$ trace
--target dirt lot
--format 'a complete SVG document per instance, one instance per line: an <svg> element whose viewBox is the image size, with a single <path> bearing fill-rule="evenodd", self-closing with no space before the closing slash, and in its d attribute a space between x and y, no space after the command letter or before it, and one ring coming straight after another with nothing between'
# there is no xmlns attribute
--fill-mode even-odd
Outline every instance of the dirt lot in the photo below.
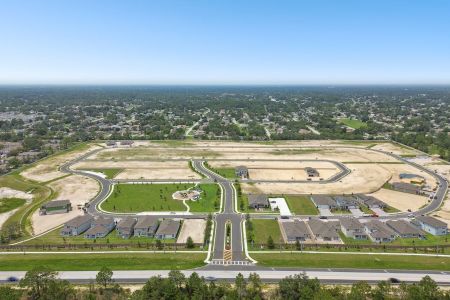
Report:
<svg viewBox="0 0 450 300"><path fill-rule="evenodd" d="M190 236L193 240L194 243L203 243L204 236L204 232L206 227L206 220L202 219L185 219L184 221L177 240L177 243L185 243L188 237Z"/></svg>
<svg viewBox="0 0 450 300"><path fill-rule="evenodd" d="M62 164L66 162L70 161L82 155L99 147L95 145L92 145L87 148L83 150L77 151L73 151L63 154L54 156L46 159L39 162L34 166L22 172L21 171L21 175L29 179L41 182L49 181L60 177L66 174L58 171L58 167Z"/></svg>
<svg viewBox="0 0 450 300"><path fill-rule="evenodd" d="M242 160L261 159L284 160L307 159L329 159L344 162L396 162L394 158L383 154L364 149L343 147L339 148L304 148L272 146L273 147L253 145L245 146L247 144L240 144L240 147L223 146L219 147L202 147L200 142L194 146L178 147L154 147L116 148L106 149L96 154L90 159L101 160L123 161L134 160L158 160L181 159L199 158L214 159L229 159Z"/></svg>
<svg viewBox="0 0 450 300"><path fill-rule="evenodd" d="M0 190L0 199L3 198L15 198L28 199L32 199L33 195L25 192L16 190L6 187L1 187Z"/></svg>
<svg viewBox="0 0 450 300"><path fill-rule="evenodd" d="M428 203L428 197L405 193L391 190L387 189L381 189L371 195L375 197L389 205L402 211L406 211L410 208L413 212L417 210L424 205Z"/></svg>
<svg viewBox="0 0 450 300"><path fill-rule="evenodd" d="M405 164L380 164L380 166L381 166L387 170L392 173L392 178L389 182L397 182L401 181L399 177L400 172L401 173L407 173L416 174L421 176L425 178L425 184L433 188L437 185L437 183L434 177L412 166Z"/></svg>
<svg viewBox="0 0 450 300"><path fill-rule="evenodd" d="M326 184L308 183L304 184L286 183L269 183L241 184L242 188L245 193L286 194L335 194L366 193L370 193L379 189L385 182L389 180L391 176L390 172L380 166L373 164L346 164L353 171L339 182Z"/></svg>
<svg viewBox="0 0 450 300"><path fill-rule="evenodd" d="M372 148L372 149L385 151L386 152L392 152L393 154L402 155L415 155L419 154L419 152L415 150L404 147L402 147L399 145L391 143L380 143L373 147Z"/></svg>
<svg viewBox="0 0 450 300"><path fill-rule="evenodd" d="M82 210L78 210L77 205L79 204L83 204L91 200L96 195L99 190L99 185L95 180L82 176L72 175L50 183L49 185L57 194L56 200L70 200L72 205L73 210L71 212L63 214L48 215L40 216L38 211L34 212L31 218L35 235L56 227L77 216L83 214Z"/></svg>

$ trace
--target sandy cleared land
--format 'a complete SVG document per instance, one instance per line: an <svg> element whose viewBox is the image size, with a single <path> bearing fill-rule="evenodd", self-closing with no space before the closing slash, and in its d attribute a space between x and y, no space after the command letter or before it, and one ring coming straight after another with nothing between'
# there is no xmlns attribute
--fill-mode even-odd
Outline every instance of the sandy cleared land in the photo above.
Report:
<svg viewBox="0 0 450 300"><path fill-rule="evenodd" d="M246 160L259 159L284 160L309 159L327 159L336 160L342 162L396 162L394 158L380 153L364 149L352 148L302 148L256 147L254 146L250 148L244 147L209 147L207 148L196 145L195 147L149 147L123 148L116 148L106 149L91 157L91 159L100 160L124 161L133 160L159 160L199 158L214 159Z"/></svg>
<svg viewBox="0 0 450 300"><path fill-rule="evenodd" d="M211 161L210 164L213 168L234 168L239 165L243 164L248 168L251 179L260 180L305 180L308 178L304 168L308 167L312 167L318 170L320 174L320 178L326 179L338 173L339 169L333 164L329 162L307 162L295 161L291 162L281 161L251 161L247 162L233 161ZM311 179L314 181L319 180L319 177Z"/></svg>
<svg viewBox="0 0 450 300"><path fill-rule="evenodd" d="M8 187L1 187L0 190L0 199L3 198L15 198L28 199L32 199L33 195L25 192L12 189Z"/></svg>
<svg viewBox="0 0 450 300"><path fill-rule="evenodd" d="M401 173L409 173L419 175L425 178L426 182L424 183L432 188L436 187L437 183L435 178L427 173L420 170L412 166L405 164L380 164L380 166L381 166L387 170L392 173L392 178L389 182L397 182L401 181L399 177L400 172Z"/></svg>
<svg viewBox="0 0 450 300"><path fill-rule="evenodd" d="M171 179L169 180L180 179L186 180L193 179L201 179L201 176L189 169L175 169L166 168L162 169L126 169L119 173L114 179Z"/></svg>
<svg viewBox="0 0 450 300"><path fill-rule="evenodd" d="M243 192L248 193L282 194L280 193L291 194L335 194L366 193L370 193L379 189L385 182L389 180L391 176L390 172L380 166L373 164L347 164L347 167L353 171L350 174L343 178L340 182L336 182L327 184L307 183L303 184L287 183L260 183L250 184L242 183Z"/></svg>
<svg viewBox="0 0 450 300"><path fill-rule="evenodd" d="M185 219L184 221L177 240L177 243L186 243L187 238L190 236L193 240L194 243L203 243L204 237L204 233L206 226L206 220L202 219Z"/></svg>
<svg viewBox="0 0 450 300"><path fill-rule="evenodd" d="M77 216L83 214L83 210L78 210L77 205L81 204L82 205L91 200L96 195L99 190L99 184L94 180L87 177L72 175L50 183L49 185L57 194L57 198L54 200L70 200L72 205L73 210L71 212L63 214L48 215L40 216L39 211L35 211L32 216L32 222L34 234L38 234L58 226Z"/></svg>
<svg viewBox="0 0 450 300"><path fill-rule="evenodd" d="M58 171L58 167L62 164L72 160L92 150L100 148L100 146L92 145L87 148L83 150L79 151L70 152L63 154L50 157L41 161L34 166L22 172L21 171L21 175L29 179L41 182L49 181L60 177L66 174Z"/></svg>
<svg viewBox="0 0 450 300"><path fill-rule="evenodd" d="M404 147L391 143L380 143L375 146L371 149L379 150L387 152L390 152L397 155L418 155L419 153L418 151Z"/></svg>
<svg viewBox="0 0 450 300"><path fill-rule="evenodd" d="M389 205L402 211L406 211L410 208L413 212L417 210L424 205L428 203L428 197L405 193L391 190L387 189L380 189L380 190L370 195L375 197Z"/></svg>

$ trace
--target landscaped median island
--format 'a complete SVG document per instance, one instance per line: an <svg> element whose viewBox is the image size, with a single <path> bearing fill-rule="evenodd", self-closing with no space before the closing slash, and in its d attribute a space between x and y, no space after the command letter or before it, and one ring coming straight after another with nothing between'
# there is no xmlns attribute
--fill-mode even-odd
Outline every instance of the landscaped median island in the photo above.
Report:
<svg viewBox="0 0 450 300"><path fill-rule="evenodd" d="M99 173L101 173L105 175L105 178L109 179L113 179L116 175L123 171L123 169L119 168L110 168L100 169L95 168L91 169L84 169L82 170L89 171Z"/></svg>
<svg viewBox="0 0 450 300"><path fill-rule="evenodd" d="M100 206L102 210L119 213L136 213L148 211L186 211L187 207L183 203L183 199L181 196L186 196L185 202L190 208L190 212L212 212L217 211L220 205L220 189L217 184L201 184L197 185L185 183L177 184L116 184L111 194ZM189 190L198 191L198 196L191 200L187 195ZM176 192L180 195L179 199L172 198Z"/></svg>
<svg viewBox="0 0 450 300"><path fill-rule="evenodd" d="M392 255L368 254L344 254L322 253L291 253L287 252L281 253L272 252L268 253L259 253L253 252L249 255L261 265L268 267L287 267L324 268L349 268L372 269L381 269L436 270L448 271L450 268L450 257L424 256Z"/></svg>
<svg viewBox="0 0 450 300"><path fill-rule="evenodd" d="M113 270L178 270L189 269L203 266L206 257L206 253L177 253L104 253L100 254L86 253L79 253L75 255L73 253L65 254L31 254L14 254L2 255L0 262L0 270L5 271L13 270L16 271L25 271L40 266L47 266L54 270L63 271L81 271L98 270L105 266Z"/></svg>

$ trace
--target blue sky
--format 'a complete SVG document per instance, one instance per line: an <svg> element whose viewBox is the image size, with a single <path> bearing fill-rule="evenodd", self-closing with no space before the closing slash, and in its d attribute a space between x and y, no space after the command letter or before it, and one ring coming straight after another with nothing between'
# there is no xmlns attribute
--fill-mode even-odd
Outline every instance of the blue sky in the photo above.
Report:
<svg viewBox="0 0 450 300"><path fill-rule="evenodd" d="M187 1L124 1L14 0L10 1L0 0L0 84L30 83L45 84L249 84L382 84L425 83L450 84L450 1L395 0L265 1Z"/></svg>

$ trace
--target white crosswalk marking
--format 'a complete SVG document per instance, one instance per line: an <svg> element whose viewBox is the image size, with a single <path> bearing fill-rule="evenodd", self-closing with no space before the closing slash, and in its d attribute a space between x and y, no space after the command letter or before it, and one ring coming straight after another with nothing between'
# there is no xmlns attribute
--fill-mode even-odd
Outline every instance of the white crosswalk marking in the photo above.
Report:
<svg viewBox="0 0 450 300"><path fill-rule="evenodd" d="M254 265L254 263L247 261L238 261L219 259L214 259L210 261L209 264L216 265Z"/></svg>

